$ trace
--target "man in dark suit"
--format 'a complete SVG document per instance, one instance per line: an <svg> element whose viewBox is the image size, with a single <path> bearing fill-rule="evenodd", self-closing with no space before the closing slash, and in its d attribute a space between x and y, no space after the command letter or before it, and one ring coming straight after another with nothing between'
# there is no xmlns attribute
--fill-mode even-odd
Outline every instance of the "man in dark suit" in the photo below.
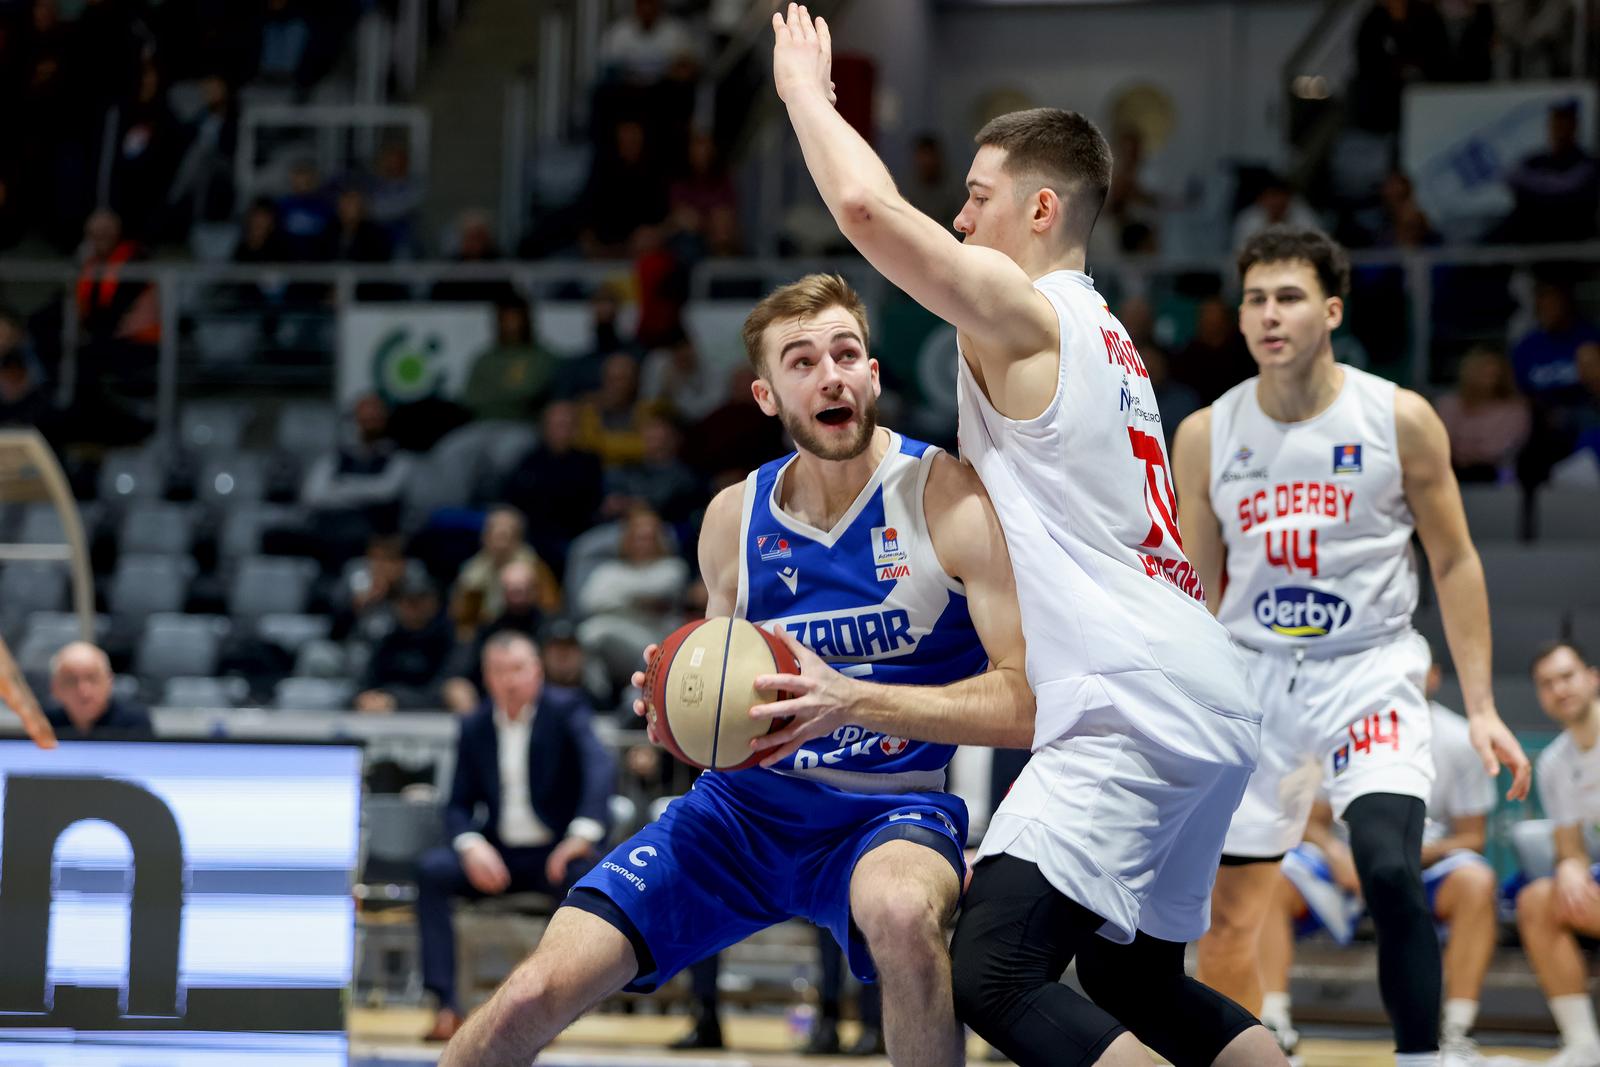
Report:
<svg viewBox="0 0 1600 1067"><path fill-rule="evenodd" d="M152 739L154 731L149 712L144 707L113 697L113 674L110 662L104 651L91 643L79 641L63 646L52 658L50 664L52 702L44 709L48 720L61 740L117 738Z"/></svg>
<svg viewBox="0 0 1600 1067"><path fill-rule="evenodd" d="M425 988L437 997L438 1013L428 1040L447 1041L462 1024L455 1001L455 951L450 909L452 898L530 891L561 895L591 866L606 835L607 805L616 780L615 763L592 729L591 708L580 690L546 687L536 645L524 634L505 631L490 638L483 649L482 668L488 700L461 722L454 779L444 818L450 845L431 850L421 858L417 908ZM487 814L481 821L474 816L480 805Z"/></svg>

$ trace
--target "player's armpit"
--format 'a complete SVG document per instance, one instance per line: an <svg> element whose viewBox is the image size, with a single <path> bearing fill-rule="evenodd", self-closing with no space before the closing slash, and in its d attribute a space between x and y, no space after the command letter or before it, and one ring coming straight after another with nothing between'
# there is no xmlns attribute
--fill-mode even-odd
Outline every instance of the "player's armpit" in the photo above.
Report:
<svg viewBox="0 0 1600 1067"><path fill-rule="evenodd" d="M702 523L698 545L698 556L701 575L707 589L706 618L732 615L737 601L739 553L744 548L738 542L745 483L741 482L723 489L715 496L708 507Z"/></svg>

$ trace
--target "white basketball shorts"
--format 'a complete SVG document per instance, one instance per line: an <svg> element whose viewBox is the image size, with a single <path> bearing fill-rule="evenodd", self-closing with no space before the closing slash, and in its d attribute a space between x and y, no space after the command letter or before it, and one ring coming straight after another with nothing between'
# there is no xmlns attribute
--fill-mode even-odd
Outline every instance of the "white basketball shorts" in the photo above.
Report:
<svg viewBox="0 0 1600 1067"><path fill-rule="evenodd" d="M1327 659L1297 658L1278 652L1252 652L1247 655L1252 686L1263 706L1260 758L1227 834L1224 853L1239 858L1277 858L1298 844L1319 786L1326 786L1336 817L1357 797L1373 793L1394 793L1429 800L1434 774L1431 747L1431 714L1423 691L1430 658L1426 640L1412 631L1378 647Z"/></svg>

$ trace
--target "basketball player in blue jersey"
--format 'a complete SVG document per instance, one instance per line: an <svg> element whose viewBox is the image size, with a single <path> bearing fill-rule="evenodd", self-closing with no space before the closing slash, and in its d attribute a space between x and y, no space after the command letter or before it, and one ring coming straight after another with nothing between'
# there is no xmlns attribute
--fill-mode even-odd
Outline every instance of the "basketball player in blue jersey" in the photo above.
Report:
<svg viewBox="0 0 1600 1067"><path fill-rule="evenodd" d="M763 411L782 420L798 451L765 465L712 500L701 530L699 556L711 616L740 615L787 636L803 667L793 683L808 711L804 730L780 732L765 748L764 767L704 774L652 824L621 845L579 883L556 912L538 949L467 1023L444 1053L446 1067L522 1067L579 1014L618 989L649 991L687 965L789 917L804 917L833 933L858 979L882 982L884 1032L890 1059L903 1067L946 1067L964 1062L962 1032L954 1017L947 937L964 876L965 806L943 790L946 765L958 744L1022 747L1032 734L1033 710L1010 560L997 521L975 472L936 448L877 426L878 364L868 355L868 323L860 299L840 278L815 274L770 294L748 317L743 337L758 378L752 390Z"/></svg>
<svg viewBox="0 0 1600 1067"><path fill-rule="evenodd" d="M1110 149L1103 135L1082 115L1044 107L999 116L979 131L966 202L950 230L907 203L874 151L833 107L829 29L793 3L774 19L774 81L818 189L845 237L892 283L958 329L957 385L962 457L979 473L1006 538L1026 637L1026 670L1036 698L1032 756L990 821L953 939L955 998L960 1017L1021 1067L1149 1064L1141 1041L1178 1066L1284 1064L1270 1033L1238 1005L1184 975L1184 943L1205 931L1218 854L1259 750L1261 711L1246 682L1244 660L1205 608L1205 593L1183 550L1159 410L1138 349L1085 274L1088 240L1111 181ZM788 702L794 740L808 733L807 719L832 717L818 688ZM1058 981L1073 960L1088 999Z"/></svg>

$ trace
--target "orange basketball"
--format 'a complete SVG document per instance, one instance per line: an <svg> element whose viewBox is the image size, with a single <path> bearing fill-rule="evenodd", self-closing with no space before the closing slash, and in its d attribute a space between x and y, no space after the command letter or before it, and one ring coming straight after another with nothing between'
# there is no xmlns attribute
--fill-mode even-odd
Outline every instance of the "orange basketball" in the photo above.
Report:
<svg viewBox="0 0 1600 1067"><path fill-rule="evenodd" d="M761 757L748 748L753 739L784 727L790 720L752 719L748 713L753 706L781 699L789 694L754 689L754 680L758 675L778 673L799 674L799 664L781 639L741 618L716 617L687 623L666 638L646 674L644 693L648 718L663 746L684 763L704 769L735 770L755 765Z"/></svg>

